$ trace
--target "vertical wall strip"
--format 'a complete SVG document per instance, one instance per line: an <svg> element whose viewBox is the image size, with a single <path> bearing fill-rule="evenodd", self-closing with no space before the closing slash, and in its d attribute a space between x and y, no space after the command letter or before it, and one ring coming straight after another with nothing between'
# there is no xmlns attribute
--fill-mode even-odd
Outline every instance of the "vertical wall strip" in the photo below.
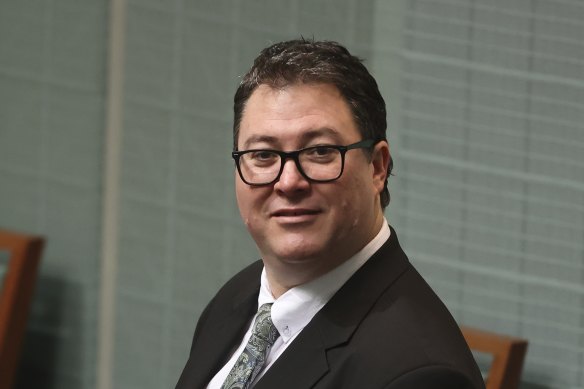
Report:
<svg viewBox="0 0 584 389"><path fill-rule="evenodd" d="M126 0L110 0L109 31L107 75L107 86L104 155L102 229L101 258L100 299L98 316L99 320L98 336L97 389L113 389L114 348L115 328L115 286L118 256L118 226L121 160L121 152L123 117L124 53Z"/></svg>

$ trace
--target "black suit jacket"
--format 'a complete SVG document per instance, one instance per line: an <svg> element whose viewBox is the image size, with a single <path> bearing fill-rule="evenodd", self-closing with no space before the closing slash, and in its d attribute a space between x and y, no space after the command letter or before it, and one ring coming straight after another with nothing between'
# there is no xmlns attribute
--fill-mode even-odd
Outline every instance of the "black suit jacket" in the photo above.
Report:
<svg viewBox="0 0 584 389"><path fill-rule="evenodd" d="M392 228L390 239L353 275L318 313L256 384L255 389L303 389L308 388L329 389L362 389L485 388L480 373L456 323L444 305L410 263L399 245L395 232ZM250 321L257 311L257 301L262 263L257 261L232 278L211 301L202 314L196 328L189 358L175 389L203 389L220 368L227 362L235 347L239 345Z"/></svg>

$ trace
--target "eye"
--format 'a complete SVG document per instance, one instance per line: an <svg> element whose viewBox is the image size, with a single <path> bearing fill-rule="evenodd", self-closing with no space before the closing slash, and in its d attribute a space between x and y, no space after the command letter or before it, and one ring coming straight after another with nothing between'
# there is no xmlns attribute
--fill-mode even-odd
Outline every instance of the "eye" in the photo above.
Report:
<svg viewBox="0 0 584 389"><path fill-rule="evenodd" d="M252 159L261 160L267 160L277 157L275 156L277 155L272 152L265 150L259 150L252 153L251 154Z"/></svg>
<svg viewBox="0 0 584 389"><path fill-rule="evenodd" d="M327 146L318 146L314 148L314 154L320 156L327 156L333 153L334 153L335 149L332 148Z"/></svg>
<svg viewBox="0 0 584 389"><path fill-rule="evenodd" d="M246 154L248 159L252 162L257 165L265 166L273 164L279 161L279 155L269 150L257 150Z"/></svg>
<svg viewBox="0 0 584 389"><path fill-rule="evenodd" d="M306 161L311 161L317 163L328 163L334 161L338 155L338 150L331 146L325 145L320 146L315 146L304 150L303 155Z"/></svg>
<svg viewBox="0 0 584 389"><path fill-rule="evenodd" d="M332 147L328 146L316 146L306 150L306 154L310 156L311 157L327 157L333 155L336 151L336 149Z"/></svg>

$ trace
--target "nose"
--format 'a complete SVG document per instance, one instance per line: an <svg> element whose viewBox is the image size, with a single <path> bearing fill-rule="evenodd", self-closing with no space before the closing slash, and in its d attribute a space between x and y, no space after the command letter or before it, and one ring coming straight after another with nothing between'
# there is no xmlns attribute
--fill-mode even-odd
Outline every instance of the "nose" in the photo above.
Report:
<svg viewBox="0 0 584 389"><path fill-rule="evenodd" d="M302 175L297 166L294 160L289 159L284 162L283 169L279 179L274 185L274 190L285 193L292 193L305 190L309 188L310 184L308 180Z"/></svg>

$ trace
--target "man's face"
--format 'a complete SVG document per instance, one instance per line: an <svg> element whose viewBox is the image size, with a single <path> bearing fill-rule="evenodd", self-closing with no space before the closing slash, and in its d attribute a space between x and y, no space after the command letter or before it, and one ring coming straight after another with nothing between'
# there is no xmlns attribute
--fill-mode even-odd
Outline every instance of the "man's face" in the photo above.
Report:
<svg viewBox="0 0 584 389"><path fill-rule="evenodd" d="M381 226L383 215L379 202L379 193L383 188L389 152L385 141L376 145L371 158L362 148L346 152L344 172L338 180L326 183L308 182L298 171L294 161L287 159L279 181L267 186L255 187L245 184L236 173L236 195L241 215L260 251L268 272L286 272L295 278L292 283L306 282L336 267L362 248L375 236ZM258 86L247 102L239 129L238 150L257 149L272 149L290 151L317 145L347 145L363 140L349 108L336 87L326 84L294 84L281 89L275 89L265 85Z"/></svg>

